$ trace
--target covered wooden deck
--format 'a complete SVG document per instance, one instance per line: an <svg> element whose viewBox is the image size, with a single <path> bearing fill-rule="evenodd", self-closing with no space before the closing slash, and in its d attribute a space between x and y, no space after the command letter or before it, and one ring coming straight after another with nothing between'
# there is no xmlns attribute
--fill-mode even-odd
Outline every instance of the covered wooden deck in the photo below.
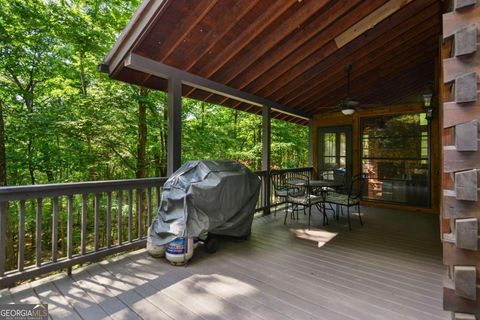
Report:
<svg viewBox="0 0 480 320"><path fill-rule="evenodd" d="M438 222L438 216L366 207L364 216L365 226L361 228L354 216L352 232L348 232L342 222L333 222L326 228L305 230L306 220L302 213L299 221L287 220L287 225L283 225L283 214L255 218L252 238L248 242L225 243L216 254L208 255L199 247L188 267L173 267L165 261L152 258L143 250L138 251L74 271L72 277L59 275L1 291L0 303L48 303L51 317L57 319L277 319L449 319L449 313L442 310L442 277L445 268L442 264Z"/></svg>

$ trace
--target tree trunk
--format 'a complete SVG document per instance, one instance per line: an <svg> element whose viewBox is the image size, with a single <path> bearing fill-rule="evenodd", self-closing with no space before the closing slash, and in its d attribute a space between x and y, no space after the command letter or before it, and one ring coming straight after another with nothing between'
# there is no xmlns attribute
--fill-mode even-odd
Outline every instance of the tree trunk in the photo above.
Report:
<svg viewBox="0 0 480 320"><path fill-rule="evenodd" d="M258 127L257 141L256 144L262 146L262 127L260 124ZM256 165L256 170L261 170L262 168L261 164L262 160L262 153L260 153L260 156L256 157L257 162ZM263 150L262 148L261 150Z"/></svg>
<svg viewBox="0 0 480 320"><path fill-rule="evenodd" d="M3 105L3 101L0 100L0 186L6 186L7 184L7 165L6 158L5 137L5 127L4 122Z"/></svg>
<svg viewBox="0 0 480 320"><path fill-rule="evenodd" d="M80 76L82 91L82 93L85 97L87 94L87 86L85 73L84 60L84 54L83 51L80 55Z"/></svg>
<svg viewBox="0 0 480 320"><path fill-rule="evenodd" d="M7 184L6 156L5 139L4 112L3 114L3 101L0 100L0 186L6 186ZM7 226L6 231L6 252L7 262L6 264L7 270L14 269L15 260L16 256L14 250L14 234L13 230L14 226L10 222L9 211L7 208L7 215L6 222Z"/></svg>
<svg viewBox="0 0 480 320"><path fill-rule="evenodd" d="M137 157L136 174L136 178L145 178L146 176L147 163L146 154L147 135L147 131L146 110L147 106L146 102L140 99L138 103L138 119L137 126L138 124L137 145ZM140 88L139 95L142 98L147 97L148 93L148 89Z"/></svg>

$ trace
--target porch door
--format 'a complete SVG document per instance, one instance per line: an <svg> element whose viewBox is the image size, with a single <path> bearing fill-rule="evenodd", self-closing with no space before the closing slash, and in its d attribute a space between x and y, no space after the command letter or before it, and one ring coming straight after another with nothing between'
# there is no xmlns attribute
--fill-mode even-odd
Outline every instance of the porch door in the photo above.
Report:
<svg viewBox="0 0 480 320"><path fill-rule="evenodd" d="M334 179L329 175L333 174L333 170L340 169L345 171L346 182L350 181L352 173L352 126L337 126L335 127L325 127L319 128L318 134L319 148L319 162L318 173L327 179Z"/></svg>

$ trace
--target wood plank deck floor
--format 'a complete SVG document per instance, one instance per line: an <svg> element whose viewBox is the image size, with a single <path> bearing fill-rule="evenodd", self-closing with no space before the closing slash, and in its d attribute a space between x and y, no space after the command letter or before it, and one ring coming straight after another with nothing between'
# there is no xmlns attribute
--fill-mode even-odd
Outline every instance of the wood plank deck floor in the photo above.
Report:
<svg viewBox="0 0 480 320"><path fill-rule="evenodd" d="M331 222L329 226L305 230L306 220L302 213L299 221L287 219L287 225L283 225L283 213L255 219L250 241L224 243L216 254L208 255L199 247L188 267L173 267L164 260L152 258L142 250L77 270L72 276L58 275L3 291L0 295L0 303L48 303L51 319L273 319L323 319L327 320L354 319L449 319L449 313L442 311L442 276L445 270L441 260L441 246L438 233L438 216L366 207L364 211L365 226L361 228L357 220L353 219L353 229L350 233L344 225L345 221ZM319 218L314 225L319 225Z"/></svg>

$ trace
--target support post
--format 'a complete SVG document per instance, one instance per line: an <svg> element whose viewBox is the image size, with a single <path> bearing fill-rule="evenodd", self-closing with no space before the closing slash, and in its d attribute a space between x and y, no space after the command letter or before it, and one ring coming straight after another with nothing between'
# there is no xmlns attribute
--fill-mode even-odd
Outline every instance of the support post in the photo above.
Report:
<svg viewBox="0 0 480 320"><path fill-rule="evenodd" d="M266 172L263 188L264 188L264 203L265 205L264 214L270 214L270 197L271 193L270 186L270 171L271 149L271 107L265 105L262 110L262 170Z"/></svg>
<svg viewBox="0 0 480 320"><path fill-rule="evenodd" d="M182 84L179 78L168 78L168 99L167 103L168 113L168 128L167 151L167 175L169 176L181 166L181 116L182 94Z"/></svg>
<svg viewBox="0 0 480 320"><path fill-rule="evenodd" d="M314 152L313 147L314 147L313 143L314 139L314 132L313 119L310 119L308 124L309 132L308 138L309 140L309 147L308 152L309 166L312 167L314 166Z"/></svg>

